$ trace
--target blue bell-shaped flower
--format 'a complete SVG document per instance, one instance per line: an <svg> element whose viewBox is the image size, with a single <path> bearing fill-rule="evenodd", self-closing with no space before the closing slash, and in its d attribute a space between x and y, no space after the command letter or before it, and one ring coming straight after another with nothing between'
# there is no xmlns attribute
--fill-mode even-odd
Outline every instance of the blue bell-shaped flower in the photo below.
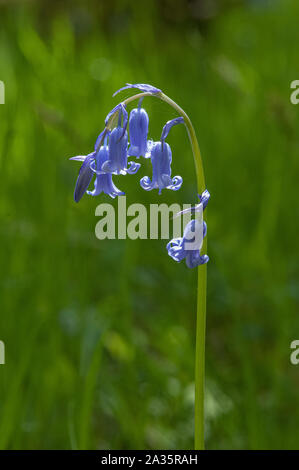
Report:
<svg viewBox="0 0 299 470"><path fill-rule="evenodd" d="M166 142L158 142L154 142L151 148L151 152L150 154L153 171L152 181L147 175L140 180L140 184L142 188L148 191L158 187L159 190L159 194L161 194L162 189L166 188L167 189L176 190L180 189L183 181L180 176L171 177L171 168L172 154L170 146Z"/></svg>
<svg viewBox="0 0 299 470"><path fill-rule="evenodd" d="M147 140L149 124L149 118L147 112L141 106L142 98L139 102L138 108L135 108L131 111L129 121L130 146L128 151L128 155L138 157L143 156L147 158L151 156L148 151L149 144L150 144Z"/></svg>
<svg viewBox="0 0 299 470"><path fill-rule="evenodd" d="M70 160L82 161L83 163L79 171L79 174L76 183L74 194L74 198L75 202L79 202L85 193L91 181L94 174L90 166L94 161L96 156L96 152L93 152L87 155L71 157Z"/></svg>
<svg viewBox="0 0 299 470"><path fill-rule="evenodd" d="M109 136L109 159L104 162L100 170L106 173L121 174L133 174L137 172L140 167L140 164L133 162L127 162L128 153L127 155L128 143L128 134L125 128L127 121L124 114L123 108L121 108L119 112L119 116L118 125L111 132ZM124 123L122 128L121 124L121 119L123 114L124 116Z"/></svg>
<svg viewBox="0 0 299 470"><path fill-rule="evenodd" d="M96 177L93 191L87 191L87 195L96 196L103 192L113 198L126 194L120 191L114 184L112 180L112 175L109 173L102 173L101 169L105 162L109 161L109 148L105 140L105 145L101 146L96 155L95 161L91 163L91 167L92 171L96 173Z"/></svg>
<svg viewBox="0 0 299 470"><path fill-rule="evenodd" d="M206 255L201 255L200 253L203 244L203 240L207 232L207 226L202 217L203 209L202 203L200 203L199 217L190 221L186 226L184 232L183 237L172 239L166 246L168 253L175 261L180 262L184 259L186 260L186 264L188 268L193 268L201 264L205 264L209 261L209 257Z"/></svg>

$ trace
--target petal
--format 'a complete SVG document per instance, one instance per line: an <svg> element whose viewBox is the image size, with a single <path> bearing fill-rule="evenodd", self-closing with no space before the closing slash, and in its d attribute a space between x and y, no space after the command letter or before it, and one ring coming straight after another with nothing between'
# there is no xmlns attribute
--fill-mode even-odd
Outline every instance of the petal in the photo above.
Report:
<svg viewBox="0 0 299 470"><path fill-rule="evenodd" d="M95 151L98 151L102 144L103 144L105 136L111 132L109 130L105 128L99 135L97 138L96 142L94 147Z"/></svg>
<svg viewBox="0 0 299 470"><path fill-rule="evenodd" d="M162 182L164 186L164 187L168 187L172 184L172 180L170 176L167 174L162 174L161 177Z"/></svg>
<svg viewBox="0 0 299 470"><path fill-rule="evenodd" d="M180 246L182 242L182 238L180 236L179 238L175 238L170 241L167 245L167 249L174 246Z"/></svg>
<svg viewBox="0 0 299 470"><path fill-rule="evenodd" d="M114 199L115 198L122 195L125 195L125 192L121 191L115 186L113 182L112 183L112 189L110 193L109 194L110 197Z"/></svg>
<svg viewBox="0 0 299 470"><path fill-rule="evenodd" d="M210 198L210 194L208 190L207 189L200 195L198 195L200 202L201 203L203 204L203 209L205 209L208 203Z"/></svg>
<svg viewBox="0 0 299 470"><path fill-rule="evenodd" d="M167 185L167 189L170 189L176 191L180 189L182 185L183 181L182 177L178 176L174 176L172 180L172 184L168 186Z"/></svg>
<svg viewBox="0 0 299 470"><path fill-rule="evenodd" d="M186 252L181 248L172 249L172 248L168 250L168 254L171 258L177 262L181 262L186 256Z"/></svg>
<svg viewBox="0 0 299 470"><path fill-rule="evenodd" d="M193 252L201 250L203 242L203 220L194 219L188 222L184 230L183 239L183 245L185 250L189 252ZM202 213L201 216L202 218Z"/></svg>
<svg viewBox="0 0 299 470"><path fill-rule="evenodd" d="M147 113L144 108L138 108L140 107L132 109L130 113L129 123L130 143L131 144L128 153L133 156L139 157L146 154L147 150L147 139L149 122L149 118Z"/></svg>
<svg viewBox="0 0 299 470"><path fill-rule="evenodd" d="M164 141L167 137L171 128L175 125L179 124L184 123L184 119L183 117L180 117L176 118L167 122L163 128L161 137L161 141Z"/></svg>
<svg viewBox="0 0 299 470"><path fill-rule="evenodd" d="M94 161L92 161L89 166L90 166L90 168L93 172L94 173L98 175L100 175L104 173L106 173L101 170L97 170L95 167L96 162Z"/></svg>
<svg viewBox="0 0 299 470"><path fill-rule="evenodd" d="M206 236L207 232L207 225L205 221L203 221L203 238Z"/></svg>
<svg viewBox="0 0 299 470"><path fill-rule="evenodd" d="M140 90L140 91L153 93L153 94L162 92L161 91L161 90L148 84L131 84L127 83L126 86L123 87L116 91L113 95L113 97L120 92L124 90L132 88L136 88Z"/></svg>
<svg viewBox="0 0 299 470"><path fill-rule="evenodd" d="M138 146L130 145L129 149L128 150L128 154L129 156L133 156L137 158L141 157L140 156L140 150Z"/></svg>
<svg viewBox="0 0 299 470"><path fill-rule="evenodd" d="M127 170L128 175L129 174L133 174L137 173L137 172L139 169L141 165L142 164L137 163L133 161L129 161L128 163L129 167Z"/></svg>
<svg viewBox="0 0 299 470"><path fill-rule="evenodd" d="M119 138L119 142L122 139L126 131L128 122L128 113L124 105L121 102L121 110L123 118L123 125L122 127L123 131L120 137Z"/></svg>
<svg viewBox="0 0 299 470"><path fill-rule="evenodd" d="M84 161L86 159L86 155L82 156L78 156L70 157L69 160L82 161Z"/></svg>
<svg viewBox="0 0 299 470"><path fill-rule="evenodd" d="M121 106L119 105L121 104L119 104L115 106L107 115L105 119L105 125L107 126L109 121L111 117L115 115L117 111L119 111Z"/></svg>
<svg viewBox="0 0 299 470"><path fill-rule="evenodd" d="M148 191L153 189L155 187L153 183L147 175L140 180L140 184L143 189Z"/></svg>
<svg viewBox="0 0 299 470"><path fill-rule="evenodd" d="M94 187L95 188L91 191L86 191L87 194L91 196L96 196L98 195L103 191L100 184L99 185L99 181L97 177L95 180Z"/></svg>
<svg viewBox="0 0 299 470"><path fill-rule="evenodd" d="M177 239L172 239L167 245L166 247L168 252L168 255L172 257L175 261L179 262L186 257L186 253L184 249L183 248L182 243L183 239L181 238L175 238Z"/></svg>
<svg viewBox="0 0 299 470"><path fill-rule="evenodd" d="M192 252L188 252L186 258L186 263L187 267L191 269L195 267L196 267L196 263L194 263L194 257L192 256Z"/></svg>
<svg viewBox="0 0 299 470"><path fill-rule="evenodd" d="M144 156L144 158L150 158L151 156L151 150L154 144L154 141L152 140L148 140L147 143L147 148L146 152Z"/></svg>
<svg viewBox="0 0 299 470"><path fill-rule="evenodd" d="M199 258L201 258L201 263L199 264L207 264L209 260L209 256L207 255L203 255Z"/></svg>
<svg viewBox="0 0 299 470"><path fill-rule="evenodd" d="M113 165L111 160L108 160L104 162L101 167L101 171L104 173L112 173L113 171Z"/></svg>
<svg viewBox="0 0 299 470"><path fill-rule="evenodd" d="M75 202L79 202L81 198L82 198L88 187L94 174L90 167L90 163L94 160L96 154L92 153L87 156L80 169L78 178L77 179L74 194L74 198Z"/></svg>
<svg viewBox="0 0 299 470"><path fill-rule="evenodd" d="M120 103L112 109L108 114L106 117L105 122L106 127L116 127L111 125L111 120L114 116L115 118L118 112L118 117L120 117L120 113L122 114L123 118L123 133L120 137L120 139L122 138L126 130L128 121L128 114L125 105L122 103Z"/></svg>
<svg viewBox="0 0 299 470"><path fill-rule="evenodd" d="M202 255L202 257L199 253L199 251L190 251L186 257L186 264L188 268L193 268L203 264L205 264L209 261L209 257L206 255Z"/></svg>

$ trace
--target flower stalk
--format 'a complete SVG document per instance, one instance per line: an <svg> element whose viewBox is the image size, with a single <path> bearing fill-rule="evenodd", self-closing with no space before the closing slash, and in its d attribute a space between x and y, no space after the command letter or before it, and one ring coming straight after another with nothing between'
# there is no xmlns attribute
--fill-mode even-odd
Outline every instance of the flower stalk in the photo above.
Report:
<svg viewBox="0 0 299 470"><path fill-rule="evenodd" d="M204 394L205 372L205 342L206 320L206 286L207 266L205 264L198 266L197 304L196 334L195 381L195 450L204 450ZM191 121L187 114L172 100L162 93L161 99L171 105L184 119L192 149L196 171L198 193L202 193L205 189L205 181L202 160L199 146L195 131ZM203 244L203 251L207 253L207 237L205 237Z"/></svg>
<svg viewBox="0 0 299 470"><path fill-rule="evenodd" d="M196 336L195 379L195 450L204 450L204 397L205 375L205 343L206 321L206 289L207 269L206 264L198 266L197 301ZM193 154L196 171L197 189L200 194L205 190L205 181L201 153L195 131L191 121L189 117L183 109L174 101L162 92L154 94L148 92L144 92L127 98L123 103L127 105L131 102L142 97L149 96L157 97L168 104L177 111L179 115L183 117L187 130ZM207 237L205 237L203 244L203 251L207 252Z"/></svg>

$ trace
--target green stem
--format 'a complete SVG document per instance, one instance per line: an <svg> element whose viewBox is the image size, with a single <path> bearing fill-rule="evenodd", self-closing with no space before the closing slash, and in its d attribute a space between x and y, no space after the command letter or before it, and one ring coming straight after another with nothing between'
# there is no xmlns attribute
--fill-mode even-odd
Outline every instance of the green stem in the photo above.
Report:
<svg viewBox="0 0 299 470"><path fill-rule="evenodd" d="M204 450L204 389L205 367L205 340L206 318L206 264L198 267L198 279L197 302L196 337L195 377L195 450ZM205 189L205 185L204 174L201 155L199 146L194 128L190 119L183 109L178 106L173 100L162 94L161 99L171 105L184 119L187 129L191 145L194 158L196 171L198 192L201 194ZM207 245L205 237L205 242L203 248L206 252Z"/></svg>
<svg viewBox="0 0 299 470"><path fill-rule="evenodd" d="M196 329L195 377L195 450L204 450L204 390L205 368L205 341L206 319L206 264L198 266L197 312ZM148 92L143 92L130 97L123 101L123 104L128 104L133 101L142 97L153 96L158 98L172 106L184 119L192 149L196 171L197 185L198 193L201 194L205 189L205 181L201 155L199 146L194 128L190 119L183 109L176 103L162 92L155 94ZM206 252L207 248L207 237L205 237L203 245L203 251ZM110 129L111 122L107 125Z"/></svg>

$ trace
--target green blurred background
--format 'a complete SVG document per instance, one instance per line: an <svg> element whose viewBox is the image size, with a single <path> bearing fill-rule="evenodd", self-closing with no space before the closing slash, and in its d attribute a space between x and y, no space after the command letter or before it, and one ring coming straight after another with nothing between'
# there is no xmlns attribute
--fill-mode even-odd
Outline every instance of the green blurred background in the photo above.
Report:
<svg viewBox="0 0 299 470"><path fill-rule="evenodd" d="M14 449L174 449L193 448L194 365L196 294L196 273L168 258L164 240L100 241L95 238L95 207L102 202L113 202L105 194L97 198L84 197L78 205L73 200L73 191L80 164L68 161L69 156L90 152L108 111L119 101L110 95L125 83L150 83L162 89L187 111L196 127L203 156L207 185L211 195L208 217L209 246L206 365L206 448L216 449L298 448L299 409L298 404L299 366L290 365L290 342L299 337L298 196L299 108L290 103L290 82L299 78L298 49L299 1L168 0L147 2L120 1L0 1L0 79L6 84L6 103L0 107L0 214L1 218L0 337L6 345L6 364L0 367L0 448ZM127 193L127 204L161 202L195 203L197 195L191 150L184 128L176 127L168 137L173 149L173 174L183 175L184 183L180 192L147 193L138 186L140 177L151 173L147 160L137 176L115 177L115 184ZM144 104L150 115L150 136L157 139L165 122L177 115L160 100L146 99Z"/></svg>

